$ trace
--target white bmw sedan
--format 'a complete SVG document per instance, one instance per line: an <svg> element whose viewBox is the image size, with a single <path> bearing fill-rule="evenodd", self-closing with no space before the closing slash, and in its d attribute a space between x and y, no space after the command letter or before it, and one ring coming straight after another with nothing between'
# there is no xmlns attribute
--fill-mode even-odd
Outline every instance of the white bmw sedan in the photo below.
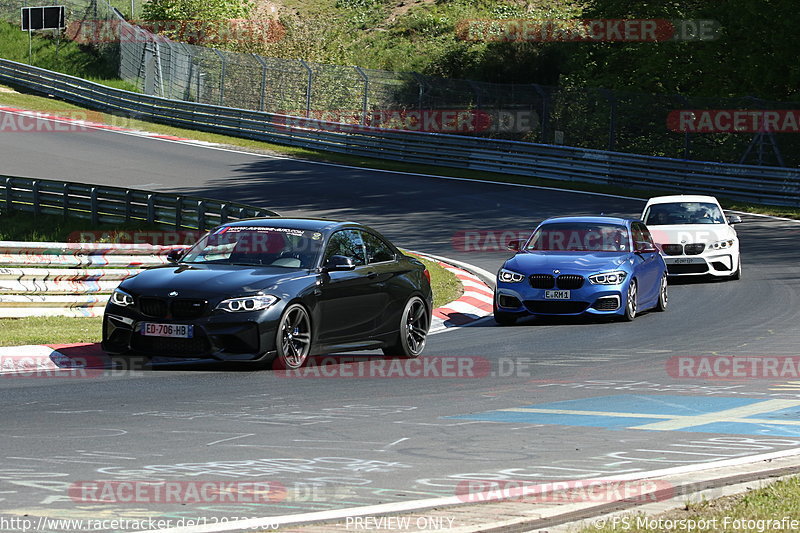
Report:
<svg viewBox="0 0 800 533"><path fill-rule="evenodd" d="M650 230L655 241L661 249L670 275L710 275L735 279L741 279L741 261L738 236L732 225L741 222L740 216L732 215L726 218L720 205L714 196L689 195L653 197L646 204L641 218Z"/></svg>

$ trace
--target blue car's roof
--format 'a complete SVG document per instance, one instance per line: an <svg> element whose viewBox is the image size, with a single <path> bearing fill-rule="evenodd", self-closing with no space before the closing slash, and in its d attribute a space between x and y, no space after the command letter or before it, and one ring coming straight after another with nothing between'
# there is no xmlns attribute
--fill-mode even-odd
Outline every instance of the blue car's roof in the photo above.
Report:
<svg viewBox="0 0 800 533"><path fill-rule="evenodd" d="M633 219L628 219L616 217L596 216L565 216L561 217L552 217L543 221L542 224L554 222L579 223L589 223L594 224L603 223L608 224L627 225L634 221Z"/></svg>

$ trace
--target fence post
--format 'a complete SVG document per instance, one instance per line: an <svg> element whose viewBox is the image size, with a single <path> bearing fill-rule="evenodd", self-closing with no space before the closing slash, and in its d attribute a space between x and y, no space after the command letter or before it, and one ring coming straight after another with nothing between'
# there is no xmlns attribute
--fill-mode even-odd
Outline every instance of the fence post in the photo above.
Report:
<svg viewBox="0 0 800 533"><path fill-rule="evenodd" d="M197 218L198 230L203 231L206 225L206 205L205 201L200 200L197 205Z"/></svg>
<svg viewBox="0 0 800 533"><path fill-rule="evenodd" d="M152 224L155 223L155 194L148 194L147 201L147 222Z"/></svg>
<svg viewBox="0 0 800 533"><path fill-rule="evenodd" d="M366 126L366 121L368 110L368 102L369 82L369 78L360 67L356 66L354 68L359 75L363 78L364 82L364 89L362 101L362 113L361 124Z"/></svg>
<svg viewBox="0 0 800 533"><path fill-rule="evenodd" d="M549 144L546 137L549 120L549 106L550 108L549 94L538 84L534 83L532 85L542 99L540 124L541 128L540 138L540 142Z"/></svg>
<svg viewBox="0 0 800 533"><path fill-rule="evenodd" d="M220 94L219 97L219 105L224 107L224 87L226 72L226 61L224 56L220 50L214 49L214 51L220 59L221 63L221 69L219 87Z"/></svg>
<svg viewBox="0 0 800 533"><path fill-rule="evenodd" d="M228 218L227 211L228 205L225 203L223 203L220 208L220 225L224 224L226 223Z"/></svg>
<svg viewBox="0 0 800 533"><path fill-rule="evenodd" d="M609 102L610 106L609 129L608 146L606 150L613 151L615 147L616 133L616 115L617 103L616 98L613 92L607 89L599 89L599 91Z"/></svg>
<svg viewBox="0 0 800 533"><path fill-rule="evenodd" d="M66 219L68 216L69 210L69 206L70 192L69 183L64 182L63 187L63 201L62 199L63 207L63 217Z"/></svg>
<svg viewBox="0 0 800 533"><path fill-rule="evenodd" d="M266 87L267 65L265 60L261 56L257 54L252 55L258 60L262 67L262 75L260 92L259 107L259 111L265 111Z"/></svg>
<svg viewBox="0 0 800 533"><path fill-rule="evenodd" d="M301 65L305 68L308 74L306 89L306 111L305 116L308 117L310 116L311 99L312 84L313 76L313 72L306 62L302 60L300 60Z"/></svg>
<svg viewBox="0 0 800 533"><path fill-rule="evenodd" d="M6 177L5 180L5 197L6 211L10 213L13 209L12 192L12 178Z"/></svg>
<svg viewBox="0 0 800 533"><path fill-rule="evenodd" d="M176 207L175 229L178 230L181 228L182 222L183 196L177 196Z"/></svg>
<svg viewBox="0 0 800 533"><path fill-rule="evenodd" d="M125 223L130 222L131 216L132 190L125 190L125 219L124 217Z"/></svg>
<svg viewBox="0 0 800 533"><path fill-rule="evenodd" d="M39 181L35 179L32 183L32 199L33 209L34 215L40 215L39 194Z"/></svg>
<svg viewBox="0 0 800 533"><path fill-rule="evenodd" d="M98 200L98 192L96 187L92 187L90 191L90 203L91 217L91 221L93 225L97 225L99 223Z"/></svg>

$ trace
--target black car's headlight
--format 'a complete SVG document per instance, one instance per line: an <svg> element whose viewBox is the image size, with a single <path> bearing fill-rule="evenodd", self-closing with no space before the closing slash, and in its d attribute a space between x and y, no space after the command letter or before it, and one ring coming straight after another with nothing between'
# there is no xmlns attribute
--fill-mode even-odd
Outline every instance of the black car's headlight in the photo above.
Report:
<svg viewBox="0 0 800 533"><path fill-rule="evenodd" d="M732 247L734 243L734 239L727 239L708 244L708 249L715 250L720 249L724 249Z"/></svg>
<svg viewBox="0 0 800 533"><path fill-rule="evenodd" d="M615 271L611 272L607 272L596 274L589 276L590 282L594 284L611 285L615 285L623 283L627 276L627 273L623 271Z"/></svg>
<svg viewBox="0 0 800 533"><path fill-rule="evenodd" d="M498 279L503 282L516 283L524 281L525 277L524 275L513 271L502 268L498 273Z"/></svg>
<svg viewBox="0 0 800 533"><path fill-rule="evenodd" d="M134 300L133 296L122 290L117 288L113 291L111 295L110 300L113 304L123 307L134 306Z"/></svg>
<svg viewBox="0 0 800 533"><path fill-rule="evenodd" d="M279 300L277 297L270 295L256 295L254 296L234 298L224 300L217 305L216 309L223 310L229 312L247 312L263 310L269 307Z"/></svg>

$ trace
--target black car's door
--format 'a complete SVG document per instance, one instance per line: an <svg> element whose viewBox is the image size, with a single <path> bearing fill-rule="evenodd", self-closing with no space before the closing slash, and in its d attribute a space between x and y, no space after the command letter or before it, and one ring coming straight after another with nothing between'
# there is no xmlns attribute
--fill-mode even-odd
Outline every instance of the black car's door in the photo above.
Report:
<svg viewBox="0 0 800 533"><path fill-rule="evenodd" d="M322 274L318 292L319 323L316 325L318 342L324 344L352 342L368 338L372 336L385 303L385 291L378 285L379 281L372 266L368 264L363 238L359 230L340 230L331 235L325 250L323 266L332 255L349 256L357 266L352 271L335 271Z"/></svg>
<svg viewBox="0 0 800 533"><path fill-rule="evenodd" d="M410 292L406 278L405 283L402 275L408 273L408 268L403 269L395 249L379 236L367 231L362 231L369 269L369 274L373 280L373 288L381 297L379 314L376 318L376 325L375 334L380 335L398 330L400 322L400 317Z"/></svg>

